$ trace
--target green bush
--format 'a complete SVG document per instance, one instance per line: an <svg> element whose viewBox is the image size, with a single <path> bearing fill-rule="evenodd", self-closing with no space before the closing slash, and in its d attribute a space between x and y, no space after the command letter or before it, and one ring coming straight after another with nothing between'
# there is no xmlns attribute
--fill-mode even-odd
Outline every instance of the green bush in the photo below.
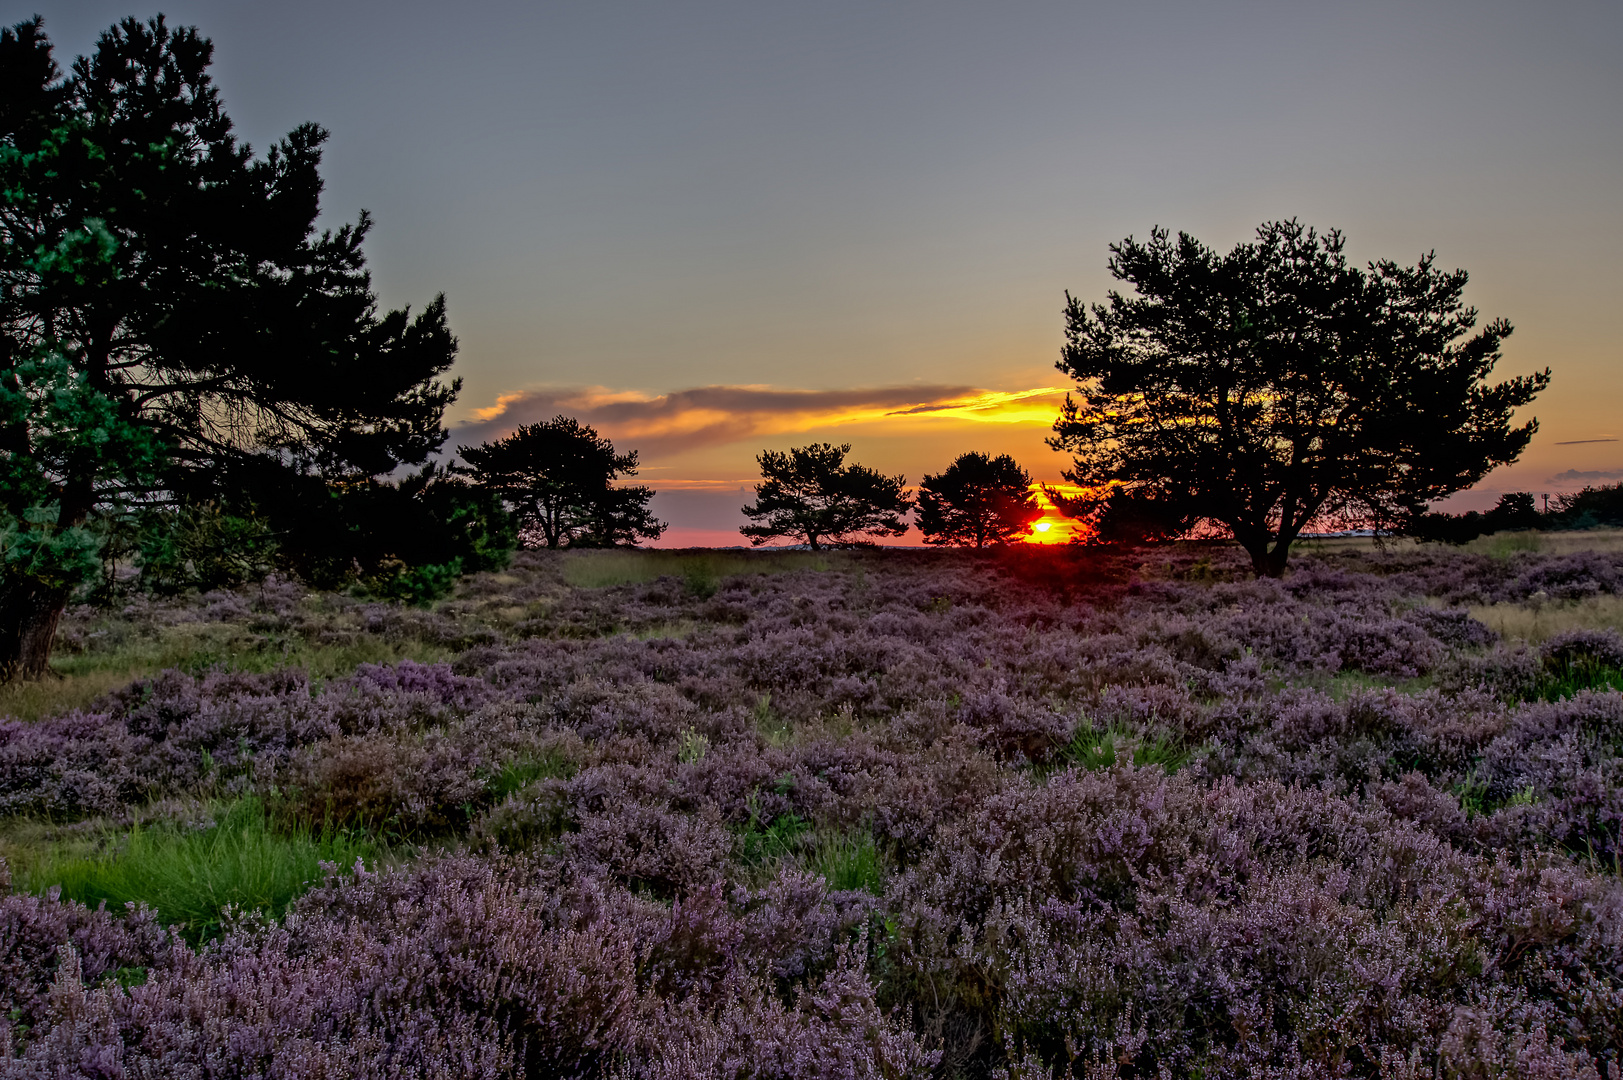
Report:
<svg viewBox="0 0 1623 1080"><path fill-rule="evenodd" d="M189 588L209 589L234 587L263 579L272 569L277 546L269 524L252 513L234 515L212 500L184 504L176 508L150 512L141 522L136 539L141 586L159 594L174 594Z"/></svg>

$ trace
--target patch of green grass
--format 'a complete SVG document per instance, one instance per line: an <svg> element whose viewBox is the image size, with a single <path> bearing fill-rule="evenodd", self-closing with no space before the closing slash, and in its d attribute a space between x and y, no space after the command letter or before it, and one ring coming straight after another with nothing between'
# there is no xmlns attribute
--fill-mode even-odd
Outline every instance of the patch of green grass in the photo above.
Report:
<svg viewBox="0 0 1623 1080"><path fill-rule="evenodd" d="M1393 689L1405 694L1417 694L1430 687L1434 681L1431 676L1407 679L1394 679L1355 670L1346 670L1335 673L1325 681L1322 687L1334 701L1342 702L1358 693L1374 690ZM1308 680L1306 685L1314 685L1314 680Z"/></svg>
<svg viewBox="0 0 1623 1080"><path fill-rule="evenodd" d="M566 583L580 588L601 588L649 582L665 576L681 577L690 594L703 597L713 596L726 578L744 575L788 573L803 570L826 571L835 567L841 556L829 553L793 551L783 552L770 551L704 552L641 550L601 550L568 553L563 562L562 575Z"/></svg>
<svg viewBox="0 0 1623 1080"><path fill-rule="evenodd" d="M577 770L577 763L560 754L543 753L513 758L506 762L490 776L487 785L492 794L498 801L525 788L542 779L561 778L566 779L573 776Z"/></svg>
<svg viewBox="0 0 1623 1080"><path fill-rule="evenodd" d="M853 835L839 835L826 838L815 848L811 862L812 870L824 878L830 889L851 891L862 890L878 895L883 894L885 870L884 860L872 835L865 832Z"/></svg>
<svg viewBox="0 0 1623 1080"><path fill-rule="evenodd" d="M750 818L739 834L738 855L745 864L758 865L789 856L802 847L811 829L810 823L792 812L778 815L769 823L763 823L758 805L752 796L750 803Z"/></svg>
<svg viewBox="0 0 1623 1080"><path fill-rule="evenodd" d="M1572 697L1582 690L1623 690L1623 668L1588 660L1564 663L1546 672L1540 680L1533 696L1539 700L1554 701Z"/></svg>
<svg viewBox="0 0 1623 1080"><path fill-rule="evenodd" d="M1088 771L1111 768L1119 763L1130 762L1136 766L1158 765L1171 774L1188 761L1192 751L1178 737L1166 732L1145 734L1117 724L1095 729L1091 721L1084 720L1076 729L1071 739L1055 756L1057 767L1069 766Z"/></svg>
<svg viewBox="0 0 1623 1080"><path fill-rule="evenodd" d="M111 838L102 852L68 851L38 859L20 875L20 887L35 894L60 885L62 896L92 906L103 902L116 911L131 901L154 907L163 923L180 926L184 935L195 943L213 936L219 929L222 910L228 905L279 917L292 901L323 876L322 861L346 865L378 855L375 844L343 834L318 835L306 830L278 831L259 799L249 798L214 807L214 820L199 827L172 821L138 827Z"/></svg>
<svg viewBox="0 0 1623 1080"><path fill-rule="evenodd" d="M1523 552L1537 552L1543 550L1544 542L1540 533L1533 531L1516 531L1495 533L1479 537L1464 545L1465 550L1478 554L1483 554L1495 558L1505 559L1516 553Z"/></svg>

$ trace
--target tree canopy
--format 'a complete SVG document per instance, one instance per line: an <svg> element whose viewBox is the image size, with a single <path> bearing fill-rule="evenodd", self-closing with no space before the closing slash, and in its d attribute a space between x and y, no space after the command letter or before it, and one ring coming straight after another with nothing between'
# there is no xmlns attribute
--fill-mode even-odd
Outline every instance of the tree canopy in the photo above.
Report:
<svg viewBox="0 0 1623 1080"><path fill-rule="evenodd" d="M1043 514L1031 489L1031 477L1007 453L994 458L976 451L960 454L940 475L925 475L918 491L919 528L927 544L984 547L1005 544L1031 534L1032 526Z"/></svg>
<svg viewBox="0 0 1623 1080"><path fill-rule="evenodd" d="M8 552L62 550L62 562L44 569L36 557L6 557L0 586L0 675L43 672L57 617L109 514L125 508L216 494L239 460L255 456L284 469L355 481L425 461L444 441L443 413L459 384L440 380L456 356L442 296L418 313L379 310L361 251L371 220L317 235L322 128L300 125L261 157L237 142L209 74L212 44L191 28L171 29L159 18L119 22L63 78L39 18L0 32L0 383L9 396L0 451L5 457ZM71 424L40 395L67 394L85 419Z"/></svg>
<svg viewBox="0 0 1623 1080"><path fill-rule="evenodd" d="M560 415L549 421L522 426L503 439L473 447L459 446L458 451L482 487L498 494L514 508L526 545L550 548L633 544L641 539L657 539L665 527L648 509L654 491L644 486L615 486L616 480L637 474L637 452L617 453L610 440L573 418Z"/></svg>
<svg viewBox="0 0 1623 1080"><path fill-rule="evenodd" d="M741 509L753 522L739 528L755 547L774 539L793 538L812 548L865 546L884 536L903 536L909 527L906 517L913 503L904 495L905 476L887 476L860 464L844 462L851 445L819 443L782 452L767 450L757 456L763 480L755 486L756 502Z"/></svg>
<svg viewBox="0 0 1623 1080"><path fill-rule="evenodd" d="M1478 313L1461 300L1468 274L1441 271L1429 253L1410 268L1385 259L1360 268L1347 260L1339 231L1321 234L1293 220L1262 225L1255 238L1223 256L1186 234L1156 229L1145 244L1130 238L1110 247L1109 271L1137 294L1108 293L1107 302L1089 307L1067 296L1065 345L1058 367L1078 381L1079 395L1066 400L1049 444L1075 456L1066 477L1094 493L1071 505L1108 523L1113 507L1172 534L1206 521L1226 528L1249 554L1258 575L1281 575L1291 543L1310 522L1338 516L1387 527L1423 510L1427 502L1474 483L1496 466L1516 460L1536 430L1536 420L1514 426L1512 415L1548 385L1549 371L1488 383L1511 325L1500 318L1478 328Z"/></svg>

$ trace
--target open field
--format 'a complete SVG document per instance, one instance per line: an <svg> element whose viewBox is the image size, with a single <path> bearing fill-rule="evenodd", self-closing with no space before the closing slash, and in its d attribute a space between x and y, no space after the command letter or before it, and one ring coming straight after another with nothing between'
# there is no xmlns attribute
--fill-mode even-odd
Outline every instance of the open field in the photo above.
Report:
<svg viewBox="0 0 1623 1080"><path fill-rule="evenodd" d="M1283 581L1250 581L1235 550L1216 544L1161 547L1126 557L1063 549L988 555L928 551L524 553L504 572L470 577L432 610L368 602L285 583L69 615L56 681L5 692L0 730L0 844L11 892L0 900L0 1076L891 1077L1618 1076L1623 1032L1623 546L1614 535L1546 534L1471 550L1317 541Z"/></svg>

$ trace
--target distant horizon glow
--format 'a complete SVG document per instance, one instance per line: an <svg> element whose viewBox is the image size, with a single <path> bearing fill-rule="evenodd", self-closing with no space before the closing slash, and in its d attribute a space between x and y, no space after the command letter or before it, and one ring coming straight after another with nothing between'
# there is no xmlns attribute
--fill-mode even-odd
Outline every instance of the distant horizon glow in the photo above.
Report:
<svg viewBox="0 0 1623 1080"><path fill-rule="evenodd" d="M1500 491L1556 492L1623 477L1623 343L1605 315L1623 294L1623 200L1616 197L1623 168L1623 5L1584 0L1331 4L1298 3L1093 5L1036 0L990 5L947 0L764 5L725 0L558 5L495 0L455 6L423 0L222 4L212 0L165 0L170 26L194 25L216 45L213 76L240 137L261 152L304 121L326 127L322 227L374 216L365 251L382 304L420 308L443 291L460 350L449 448L562 412L591 423L639 460L674 536L732 537L758 452L816 441L851 442L853 459L915 483L967 450L1011 454L1038 480L1057 483L1068 462L1043 443L1065 389L1053 366L1062 346L1064 297L1103 303L1111 287L1107 245L1163 225L1226 251L1265 221L1288 218L1343 231L1352 261L1436 259L1471 272L1466 301L1515 325L1496 379L1553 367L1554 384L1528 411L1542 426L1523 459L1446 502L1450 508L1487 508ZM64 69L131 8L127 0L0 0L5 25L41 14Z"/></svg>

